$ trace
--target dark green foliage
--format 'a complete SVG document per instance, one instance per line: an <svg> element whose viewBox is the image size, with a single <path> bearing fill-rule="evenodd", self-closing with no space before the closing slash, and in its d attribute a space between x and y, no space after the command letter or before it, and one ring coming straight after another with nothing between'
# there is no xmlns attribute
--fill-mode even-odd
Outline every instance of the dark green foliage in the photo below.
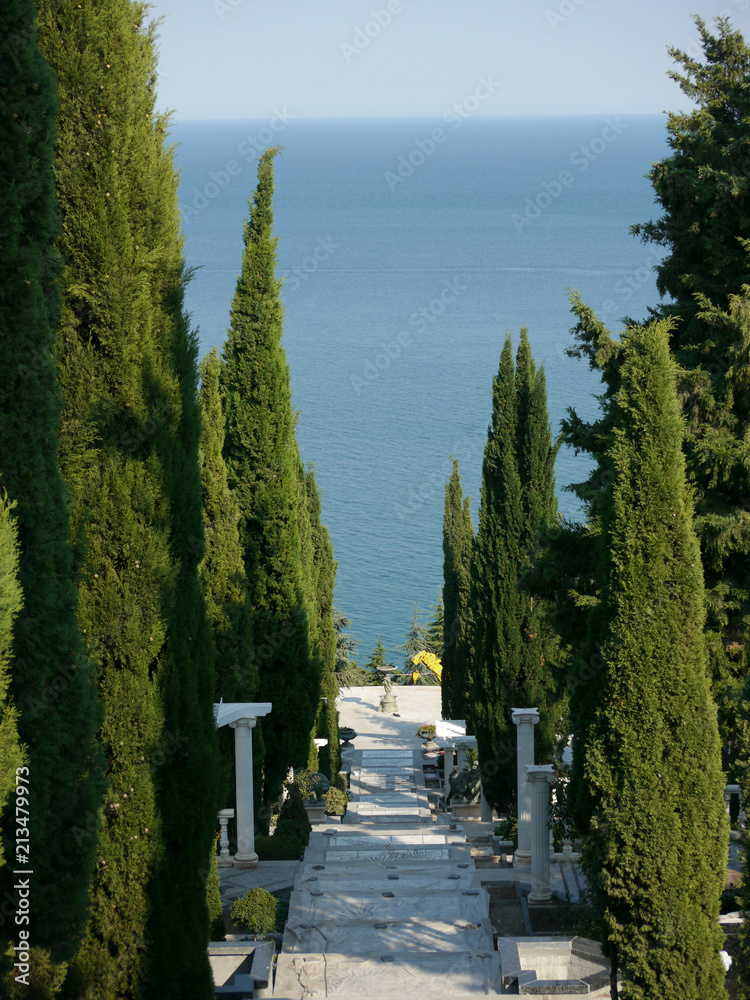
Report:
<svg viewBox="0 0 750 1000"><path fill-rule="evenodd" d="M252 617L254 648L259 670L258 699L273 703L273 713L263 721L262 730L266 748L264 767L264 797L268 802L277 796L289 767L305 763L320 702L321 666L309 639L315 628L308 615L312 595L306 591L306 572L312 539L295 435L288 367L281 343L282 309L279 297L280 284L275 277L277 239L272 235L273 161L278 149L270 149L259 158L258 185L250 203L249 218L245 225L242 263L231 310L231 324L223 354L221 387L227 424L224 450L230 486L237 500L240 513L239 525Z"/></svg>
<svg viewBox="0 0 750 1000"><path fill-rule="evenodd" d="M277 833L272 836L256 836L254 843L256 852L260 861L297 860L305 853L305 843L301 836L295 833L288 832L284 834Z"/></svg>
<svg viewBox="0 0 750 1000"><path fill-rule="evenodd" d="M443 719L462 719L466 710L466 701L470 686L471 629L469 602L471 579L471 558L474 536L469 497L463 497L458 461L452 458L453 470L446 489L443 530L443 586L444 618L441 697Z"/></svg>
<svg viewBox="0 0 750 1000"><path fill-rule="evenodd" d="M215 347L204 359L200 366L201 386L200 394L202 425L200 457L203 492L203 517L205 533L205 549L200 569L208 617L212 625L216 652L215 678L217 700L247 702L253 701L258 682L253 653L250 612L248 604L243 554L239 539L239 508L228 486L226 465L223 455L225 424L219 388L221 362Z"/></svg>
<svg viewBox="0 0 750 1000"><path fill-rule="evenodd" d="M377 668L386 664L386 649L379 634L378 634L375 648L371 656L365 664L365 669L374 673L378 683L382 683L382 675L377 673Z"/></svg>
<svg viewBox="0 0 750 1000"><path fill-rule="evenodd" d="M218 866L218 857L216 847L216 842L214 842L209 853L209 869L206 884L206 894L209 922L209 941L223 941L225 936L225 926L220 891L220 882Z"/></svg>
<svg viewBox="0 0 750 1000"><path fill-rule="evenodd" d="M735 704L748 664L747 651L750 640L750 576L747 557L750 550L750 463L747 452L750 406L748 383L750 312L742 287L750 283L750 109L750 47L725 17L717 19L715 35L696 17L703 57L697 60L674 48L670 53L680 69L669 74L697 107L686 113L670 114L667 125L671 154L653 166L649 175L663 215L657 220L633 227L633 232L667 250L656 269L659 291L672 298L654 310L658 316L677 317L671 343L681 370L680 395L687 418L685 448L690 476L697 486L696 530L700 539L707 593L709 648L714 688L719 702L722 739L727 751L725 763L731 774L743 723L737 720Z"/></svg>
<svg viewBox="0 0 750 1000"><path fill-rule="evenodd" d="M303 797L298 787L293 782L288 789L288 795L281 809L276 829L276 836L286 837L288 836L295 837L301 841L303 848L307 846L312 828L305 809Z"/></svg>
<svg viewBox="0 0 750 1000"><path fill-rule="evenodd" d="M442 660L444 645L444 606L441 589L437 602L430 610L430 616L426 628L426 644L425 648L436 655Z"/></svg>
<svg viewBox="0 0 750 1000"><path fill-rule="evenodd" d="M4 808L14 794L16 783L16 769L25 764L26 759L18 738L18 714L9 693L14 623L23 605L23 596L19 581L18 550L17 533L11 505L2 491L0 491L0 809ZM0 868L5 864L5 859L2 842L0 842Z"/></svg>
<svg viewBox="0 0 750 1000"><path fill-rule="evenodd" d="M589 700L590 721L580 742L591 811L590 832L583 851L587 876L632 1000L657 1000L665 996L709 1000L726 997L719 951L723 939L717 920L726 867L728 832L722 797L724 785L715 705L711 699L703 628L705 617L702 571L682 450L683 426L675 389L675 368L668 351L669 324L663 321L644 328L629 328L624 339L620 390L614 400L609 451L614 479L604 496L600 546L606 572L597 623L603 658L595 679L596 694Z"/></svg>
<svg viewBox="0 0 750 1000"><path fill-rule="evenodd" d="M33 944L51 955L50 975L37 971L47 982L56 979L55 963L70 956L85 926L88 887L93 873L103 762L94 739L101 716L89 661L76 621L75 564L69 541L69 519L64 486L58 468L58 434L63 403L55 367L55 339L60 313L59 275L62 267L54 248L61 225L55 198L53 168L56 104L54 77L37 46L34 4L25 0L9 0L3 6L0 39L0 343L0 473L9 498L14 503L20 553L19 580L25 599L14 626L10 694L18 712L18 734L26 748L33 785L29 849L34 869ZM11 894L12 875L5 871L0 887L2 899ZM2 936L13 930L6 921Z"/></svg>
<svg viewBox="0 0 750 1000"><path fill-rule="evenodd" d="M205 949L208 920L203 872L214 835L217 794L213 648L198 576L203 542L199 465L200 416L197 395L197 344L181 308L185 278L174 163L163 142L168 120L154 111L155 28L145 26L146 5L122 0L101 4L50 0L40 8L40 42L59 79L59 123L54 174L63 223L59 245L66 262L58 356L65 403L61 426L60 462L71 503L73 534L84 554L79 587L79 624L97 666L98 687L106 712L98 735L108 766L86 938L73 961L66 992L75 997L212 997L213 986ZM76 806L81 829L96 828L96 813ZM52 815L74 801L58 794ZM64 755L50 755L57 773ZM59 877L48 884L64 889Z"/></svg>
<svg viewBox="0 0 750 1000"><path fill-rule="evenodd" d="M465 706L467 718L478 741L484 794L500 811L510 810L515 794L515 731L511 714L512 708L539 707L541 720L536 732L537 760L551 759L558 701L551 660L556 646L546 619L545 604L522 589L522 577L535 560L546 533L556 522L553 469L556 448L552 447L543 374L536 372L525 333L522 329L516 366L513 359L511 340L507 336L501 356L498 375L493 382L493 411L483 463L479 525L472 558L469 605L473 622L470 697Z"/></svg>
<svg viewBox="0 0 750 1000"><path fill-rule="evenodd" d="M324 750L325 763L319 763L319 768L332 780L338 772L340 761L336 699L338 695L338 683L336 677L336 658L337 636L335 625L333 602L336 571L333 549L327 527L321 524L321 503L314 472L311 467L306 474L305 484L312 538L313 559L311 571L308 576L308 589L314 598L314 616L311 620L316 626L312 639L312 645L318 660L321 677L321 705L318 716L317 736L329 740Z"/></svg>
<svg viewBox="0 0 750 1000"><path fill-rule="evenodd" d="M354 656L359 641L347 631L351 626L351 620L334 607L333 612L336 647L336 654L335 665L336 673L340 674L357 668L357 662Z"/></svg>
<svg viewBox="0 0 750 1000"><path fill-rule="evenodd" d="M200 398L202 422L200 456L205 540L204 555L199 568L208 617L211 622L216 653L214 701L235 702L253 702L258 684L258 668L254 658L251 615L248 599L243 554L239 539L239 509L228 484L226 464L223 455L225 423L219 388L221 362L215 347L204 359L200 367L201 383ZM221 763L220 804L224 807L234 807L234 731L224 726L218 733Z"/></svg>
<svg viewBox="0 0 750 1000"><path fill-rule="evenodd" d="M247 891L244 895L235 901L230 910L230 917L234 925L240 929L248 931L256 935L264 935L276 930L278 899L266 890L257 887Z"/></svg>
<svg viewBox="0 0 750 1000"><path fill-rule="evenodd" d="M418 605L415 605L411 624L405 637L405 641L399 647L399 651L403 653L404 659L404 671L409 677L414 668L411 662L412 657L420 651L428 649L428 642L427 629L421 620L421 613Z"/></svg>
<svg viewBox="0 0 750 1000"><path fill-rule="evenodd" d="M348 789L348 783L347 776L344 772L340 772L336 775L334 783L334 787L343 792L346 793Z"/></svg>

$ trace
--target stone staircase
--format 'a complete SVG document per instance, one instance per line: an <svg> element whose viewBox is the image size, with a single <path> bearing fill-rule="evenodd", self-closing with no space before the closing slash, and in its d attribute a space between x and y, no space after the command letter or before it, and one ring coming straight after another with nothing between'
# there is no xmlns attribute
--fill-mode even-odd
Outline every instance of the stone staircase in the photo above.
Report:
<svg viewBox="0 0 750 1000"><path fill-rule="evenodd" d="M471 849L459 827L433 822L422 774L421 752L408 750L365 750L352 752L352 797L345 824L314 833L295 881L282 951L278 960L273 996L277 1000L329 997L357 1000L463 997L501 993L500 955L494 950L488 894L477 885Z"/></svg>

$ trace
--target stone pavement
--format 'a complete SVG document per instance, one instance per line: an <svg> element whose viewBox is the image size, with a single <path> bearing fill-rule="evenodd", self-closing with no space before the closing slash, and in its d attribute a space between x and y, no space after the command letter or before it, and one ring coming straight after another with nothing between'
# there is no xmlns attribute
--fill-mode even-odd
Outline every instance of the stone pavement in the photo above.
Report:
<svg viewBox="0 0 750 1000"><path fill-rule="evenodd" d="M273 995L277 1000L301 1000L308 997L407 998L476 996L500 992L500 960L494 946L487 893L474 885L476 875L467 838L446 820L435 824L429 809L421 776L421 751L377 748L353 751L351 822L314 833L295 881Z"/></svg>
<svg viewBox="0 0 750 1000"><path fill-rule="evenodd" d="M531 889L529 868L498 865L476 868L471 844L492 833L493 824L474 821L451 824L450 817L431 810L422 767L421 741L414 736L417 726L440 718L440 688L398 689L400 717L378 715L379 687L341 692L341 724L356 729L355 747L345 752L345 768L351 771L351 800L344 823L316 827L302 862L260 862L256 870L220 870L222 901L226 908L253 885L291 894L289 915L273 989L264 994L278 1000L331 997L364 1000L372 998L463 997L501 993L502 972L489 918L489 897L482 884L509 882ZM583 881L577 865L562 861L551 865L552 891L577 901ZM608 990L589 995L608 996Z"/></svg>

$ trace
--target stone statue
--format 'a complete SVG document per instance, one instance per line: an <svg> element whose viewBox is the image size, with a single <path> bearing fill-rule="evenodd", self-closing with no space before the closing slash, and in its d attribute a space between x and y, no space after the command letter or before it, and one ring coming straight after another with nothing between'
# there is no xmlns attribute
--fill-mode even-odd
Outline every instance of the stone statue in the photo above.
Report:
<svg viewBox="0 0 750 1000"><path fill-rule="evenodd" d="M446 796L446 806L451 802L474 804L480 802L481 788L481 776L478 763L474 763L471 769L464 768L460 773L455 766L449 776L450 790Z"/></svg>

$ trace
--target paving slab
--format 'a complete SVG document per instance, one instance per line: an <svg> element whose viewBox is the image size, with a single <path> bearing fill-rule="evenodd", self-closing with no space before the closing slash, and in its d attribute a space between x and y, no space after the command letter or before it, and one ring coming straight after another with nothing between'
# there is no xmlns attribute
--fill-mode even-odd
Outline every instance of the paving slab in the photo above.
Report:
<svg viewBox="0 0 750 1000"><path fill-rule="evenodd" d="M500 992L500 955L487 951L477 954L457 953L389 953L377 958L339 957L331 963L325 954L296 955L282 953L278 959L274 1000L302 1000L313 997L355 997L359 1000L380 1000L391 997L395 1000L474 996Z"/></svg>
<svg viewBox="0 0 750 1000"><path fill-rule="evenodd" d="M423 870L426 862L430 862L429 869L440 867L432 862L441 862L456 865L463 863L463 867L473 867L471 851L471 845L464 843L449 843L440 845L422 844L403 844L393 843L382 845L374 843L371 850L365 845L355 845L344 847L337 845L325 846L321 849L308 847L300 871L310 873L323 870L334 864L338 870L343 865L351 865L354 871L361 870L369 872L375 864L382 870L386 866L390 869L398 864L399 870Z"/></svg>
<svg viewBox="0 0 750 1000"><path fill-rule="evenodd" d="M287 925L294 927L302 923L312 924L329 922L337 919L345 923L352 920L369 920L375 922L418 919L429 921L437 914L441 919L451 921L462 920L473 923L480 923L489 916L489 894L485 891L448 892L402 895L398 888L386 898L380 893L363 893L358 890L347 893L324 893L316 897L305 891L295 892L290 903Z"/></svg>
<svg viewBox="0 0 750 1000"><path fill-rule="evenodd" d="M433 916L430 920L408 919L375 922L359 920L301 923L293 927L287 924L283 944L283 951L293 953L326 953L329 957L335 955L379 956L390 952L419 951L458 951L473 952L485 950L492 939L492 929L488 919L477 922L435 920Z"/></svg>
<svg viewBox="0 0 750 1000"><path fill-rule="evenodd" d="M392 892L397 888L402 895L408 892L423 893L452 891L460 892L474 887L475 873L472 868L464 871L448 868L441 871L434 866L416 872L392 874L387 873L381 868L372 867L368 872L361 869L366 863L362 863L357 871L351 866L337 866L329 871L306 875L299 875L294 885L295 890L305 889L311 891L350 893L354 891L369 892Z"/></svg>

